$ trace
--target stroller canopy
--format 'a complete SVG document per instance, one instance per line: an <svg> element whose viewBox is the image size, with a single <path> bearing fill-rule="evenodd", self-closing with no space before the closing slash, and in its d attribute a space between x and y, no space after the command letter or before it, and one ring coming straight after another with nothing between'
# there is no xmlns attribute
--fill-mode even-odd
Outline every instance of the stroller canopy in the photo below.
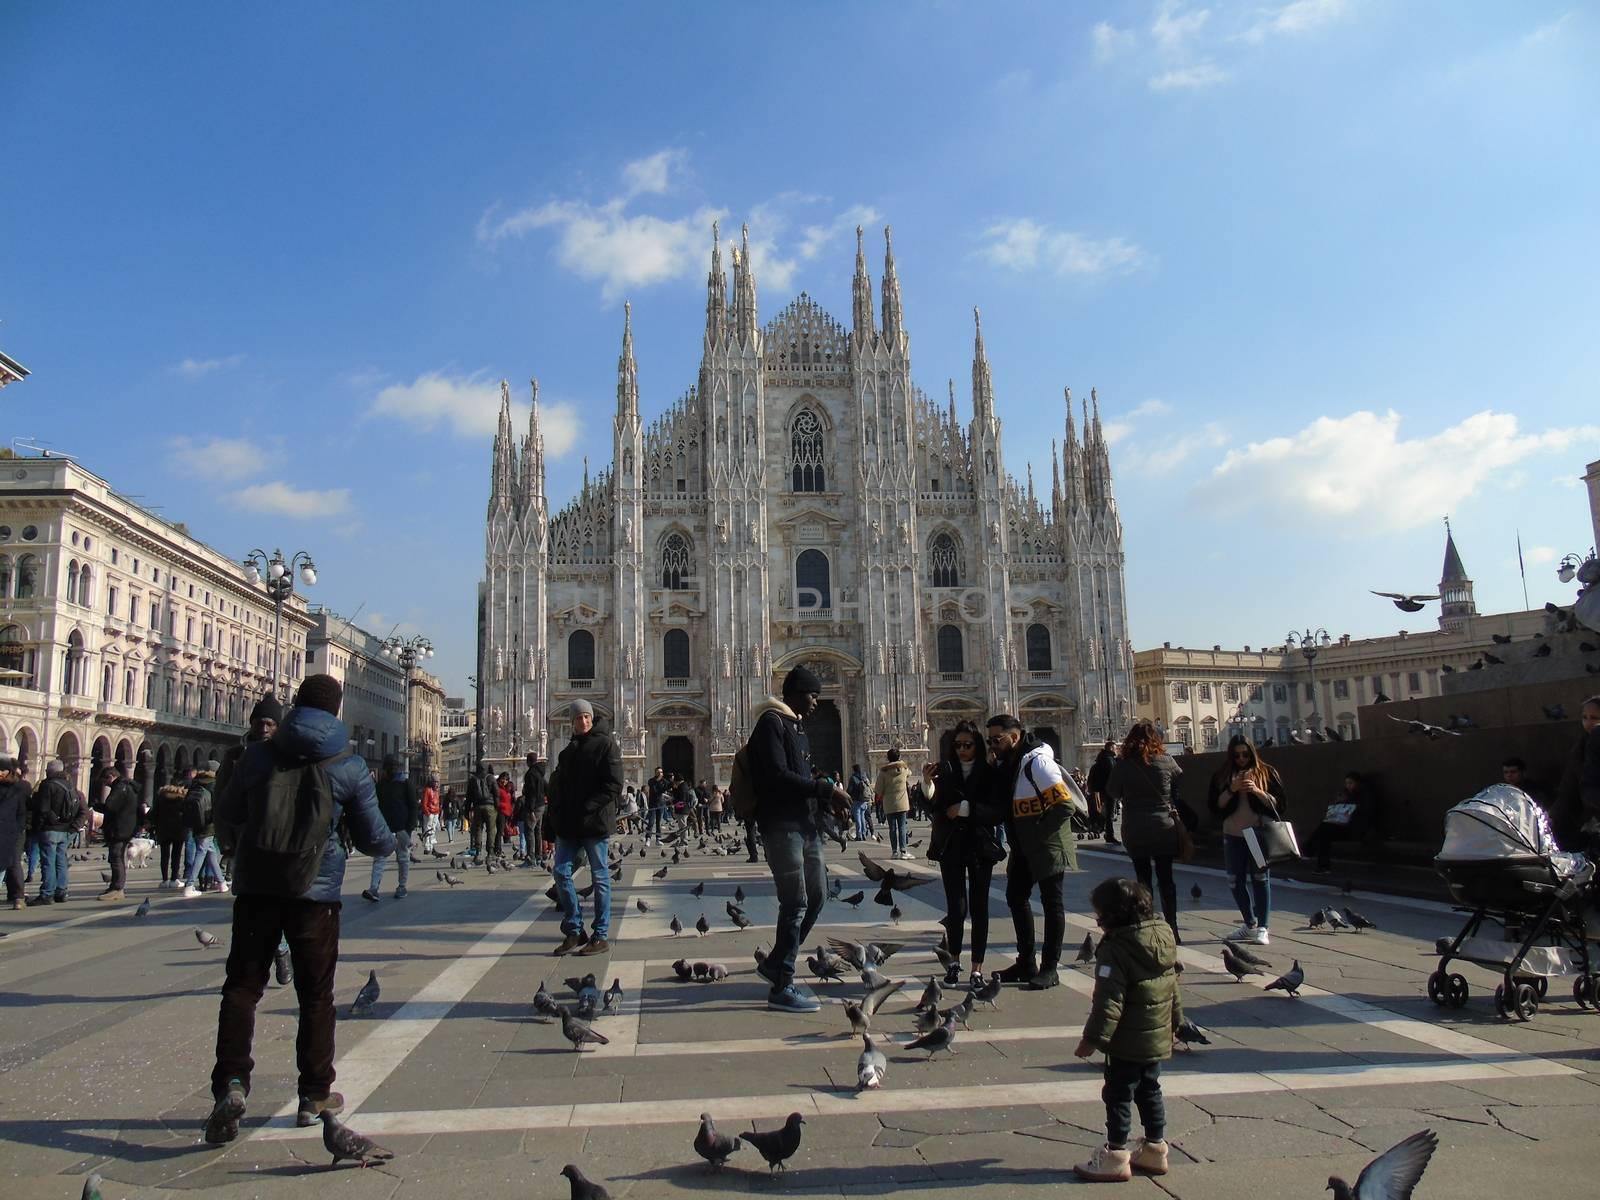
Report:
<svg viewBox="0 0 1600 1200"><path fill-rule="evenodd" d="M1436 860L1439 864L1525 860L1531 857L1548 858L1559 853L1545 811L1519 788L1497 783L1446 812L1444 841Z"/></svg>

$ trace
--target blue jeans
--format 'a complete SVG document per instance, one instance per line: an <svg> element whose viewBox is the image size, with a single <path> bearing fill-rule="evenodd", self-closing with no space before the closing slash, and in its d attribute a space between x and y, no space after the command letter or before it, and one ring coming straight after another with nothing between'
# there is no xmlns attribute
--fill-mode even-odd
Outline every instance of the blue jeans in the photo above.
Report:
<svg viewBox="0 0 1600 1200"><path fill-rule="evenodd" d="M852 813L854 824L854 834L857 840L866 840L870 835L869 819L868 815L870 810L867 802L863 801L852 805Z"/></svg>
<svg viewBox="0 0 1600 1200"><path fill-rule="evenodd" d="M581 901L573 885L573 870L580 853L586 857L594 884L593 894L595 913L592 934L593 938L608 938L610 914L611 880L608 859L608 838L577 839L557 837L553 873L559 904L563 914L561 925L562 932L568 936L580 936L583 931Z"/></svg>
<svg viewBox="0 0 1600 1200"><path fill-rule="evenodd" d="M1223 835L1224 866L1229 876L1233 895L1245 924L1255 924L1264 929L1268 927L1271 909L1270 872L1268 868L1257 868L1243 836Z"/></svg>
<svg viewBox="0 0 1600 1200"><path fill-rule="evenodd" d="M891 853L897 854L906 849L906 843L908 835L907 823L908 817L908 812L887 813L887 823L889 828Z"/></svg>
<svg viewBox="0 0 1600 1200"><path fill-rule="evenodd" d="M72 835L70 831L45 831L40 834L42 879L40 896L65 895L68 891L68 848Z"/></svg>
<svg viewBox="0 0 1600 1200"><path fill-rule="evenodd" d="M28 835L26 845L26 877L29 881L40 869L42 845L42 834L34 833Z"/></svg>
<svg viewBox="0 0 1600 1200"><path fill-rule="evenodd" d="M646 812L645 834L646 838L654 837L658 842L661 836L665 808L659 806L650 806Z"/></svg>
<svg viewBox="0 0 1600 1200"><path fill-rule="evenodd" d="M186 887L195 887L203 866L207 866L218 881L222 880L222 871L218 846L215 838L207 835L196 842L196 853L194 859L190 864L185 879Z"/></svg>
<svg viewBox="0 0 1600 1200"><path fill-rule="evenodd" d="M398 868L398 888L406 889L408 884L412 835L411 831L394 831L396 846L394 855ZM371 871L370 890L377 894L380 890L384 871L390 856L381 855L373 859Z"/></svg>
<svg viewBox="0 0 1600 1200"><path fill-rule="evenodd" d="M795 821L770 820L760 822L760 832L768 865L773 878L779 907L773 946L766 962L775 965L773 974L781 988L793 982L798 952L816 923L825 902L827 881L823 839L819 831Z"/></svg>

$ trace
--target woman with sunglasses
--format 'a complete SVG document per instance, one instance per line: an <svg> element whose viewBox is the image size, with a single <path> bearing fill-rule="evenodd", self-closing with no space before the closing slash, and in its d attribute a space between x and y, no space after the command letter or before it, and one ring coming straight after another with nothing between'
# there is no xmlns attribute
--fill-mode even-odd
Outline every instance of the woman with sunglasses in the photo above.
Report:
<svg viewBox="0 0 1600 1200"><path fill-rule="evenodd" d="M1243 923L1230 935L1230 940L1268 946L1271 903L1270 868L1257 867L1245 837L1246 830L1260 825L1263 818L1284 812L1284 788L1277 772L1262 761L1251 740L1238 734L1229 740L1226 759L1209 783L1208 807L1222 822L1224 864Z"/></svg>
<svg viewBox="0 0 1600 1200"><path fill-rule="evenodd" d="M989 921L988 902L994 866L1006 856L995 831L1005 814L993 806L993 786L979 730L972 721L962 721L952 735L952 758L937 764L923 765L923 792L931 809L932 827L928 857L939 864L948 908L944 921L947 951L952 957L944 982L953 986L960 983L964 925L970 914L972 978L973 986L982 985Z"/></svg>

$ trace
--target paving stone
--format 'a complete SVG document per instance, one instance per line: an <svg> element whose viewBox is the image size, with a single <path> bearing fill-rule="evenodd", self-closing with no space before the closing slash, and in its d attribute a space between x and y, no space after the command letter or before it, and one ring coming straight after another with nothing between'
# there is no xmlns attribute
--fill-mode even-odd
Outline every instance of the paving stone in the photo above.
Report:
<svg viewBox="0 0 1600 1200"><path fill-rule="evenodd" d="M1172 1140L1198 1158L1210 1161L1251 1161L1336 1153L1348 1145L1343 1137L1300 1125L1268 1119L1232 1117Z"/></svg>
<svg viewBox="0 0 1600 1200"><path fill-rule="evenodd" d="M1044 1108L1035 1106L973 1109L920 1113L904 1113L884 1114L881 1119L884 1127L930 1135L1004 1131L1048 1124L1052 1117Z"/></svg>

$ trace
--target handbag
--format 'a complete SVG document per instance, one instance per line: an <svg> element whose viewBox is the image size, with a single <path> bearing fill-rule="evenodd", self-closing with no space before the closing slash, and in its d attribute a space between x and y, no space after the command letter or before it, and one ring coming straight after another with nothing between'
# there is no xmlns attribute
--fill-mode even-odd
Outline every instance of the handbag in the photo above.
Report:
<svg viewBox="0 0 1600 1200"><path fill-rule="evenodd" d="M1195 856L1196 849L1193 837L1186 824L1174 809L1176 832L1176 860L1183 863L1190 863Z"/></svg>
<svg viewBox="0 0 1600 1200"><path fill-rule="evenodd" d="M1265 868L1275 863L1295 860L1301 857L1300 851L1292 823L1269 816L1258 825L1245 830L1243 835L1248 849L1258 868Z"/></svg>

